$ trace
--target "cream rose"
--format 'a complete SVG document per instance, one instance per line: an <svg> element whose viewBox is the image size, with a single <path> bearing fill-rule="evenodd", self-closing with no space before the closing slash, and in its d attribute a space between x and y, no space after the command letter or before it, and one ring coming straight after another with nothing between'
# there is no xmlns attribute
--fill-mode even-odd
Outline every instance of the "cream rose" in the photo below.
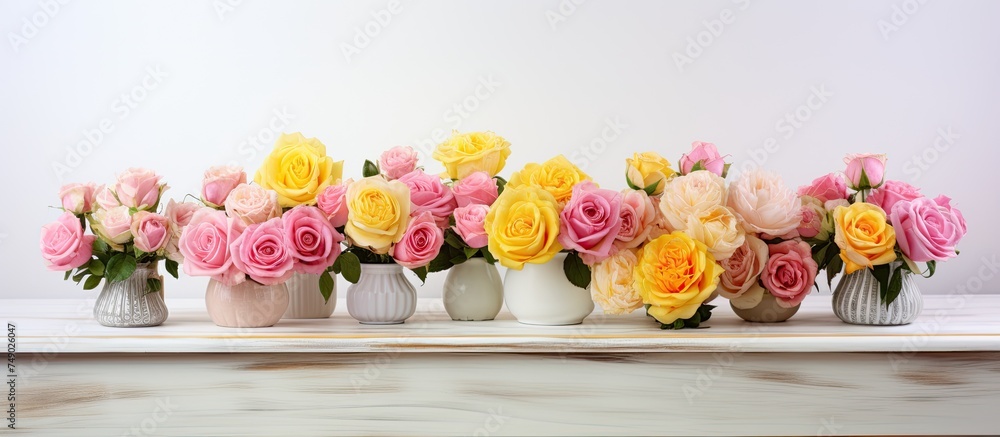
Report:
<svg viewBox="0 0 1000 437"><path fill-rule="evenodd" d="M744 243L746 234L739 222L738 218L725 206L714 206L696 215L688 215L686 227L683 229L696 240L705 244L710 252L716 260L724 260L730 257Z"/></svg>
<svg viewBox="0 0 1000 437"><path fill-rule="evenodd" d="M769 253L767 243L752 235L746 235L744 242L729 258L720 262L724 271L720 279L719 294L728 299L735 299L742 296L756 284L767 262Z"/></svg>
<svg viewBox="0 0 1000 437"><path fill-rule="evenodd" d="M747 232L761 233L773 236L782 236L796 229L801 221L801 203L795 191L785 185L780 176L776 173L757 168L741 175L739 179L729 187L728 206L736 213Z"/></svg>
<svg viewBox="0 0 1000 437"><path fill-rule="evenodd" d="M638 261L636 250L625 249L592 267L592 281L591 291L594 301L603 308L604 314L623 315L643 307L642 298L638 290L634 285L633 275L635 267Z"/></svg>
<svg viewBox="0 0 1000 437"><path fill-rule="evenodd" d="M672 230L680 230L686 227L689 216L701 214L717 206L722 206L726 205L727 191L725 180L716 174L705 171L698 171L684 176L677 177L668 182L666 188L662 194L659 206L667 223Z"/></svg>

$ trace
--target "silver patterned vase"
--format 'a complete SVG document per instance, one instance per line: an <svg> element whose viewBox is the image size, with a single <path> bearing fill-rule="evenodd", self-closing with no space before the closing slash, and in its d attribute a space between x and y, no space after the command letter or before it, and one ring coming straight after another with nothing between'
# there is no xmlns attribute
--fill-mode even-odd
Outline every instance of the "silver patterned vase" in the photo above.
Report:
<svg viewBox="0 0 1000 437"><path fill-rule="evenodd" d="M878 281L869 269L863 269L846 275L842 278L833 294L833 309L838 318L847 323L861 325L903 325L911 323L919 316L923 307L922 297L911 272L905 270L901 273L902 285L901 291L895 300L887 306L881 302ZM893 265L894 270L899 265Z"/></svg>
<svg viewBox="0 0 1000 437"><path fill-rule="evenodd" d="M168 315L168 310L164 301L164 296L162 286L162 277L158 272L158 262L139 264L133 274L125 280L113 282L105 280L105 284L95 303L94 312L94 317L101 325L111 327L147 327L160 325L165 321ZM161 290L157 292L149 292L147 280L151 278L158 278L161 282Z"/></svg>

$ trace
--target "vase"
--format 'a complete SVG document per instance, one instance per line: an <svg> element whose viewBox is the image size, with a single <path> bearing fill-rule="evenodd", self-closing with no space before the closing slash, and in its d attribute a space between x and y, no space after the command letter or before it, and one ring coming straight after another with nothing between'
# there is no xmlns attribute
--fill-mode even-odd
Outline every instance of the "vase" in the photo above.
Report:
<svg viewBox="0 0 1000 437"><path fill-rule="evenodd" d="M563 264L568 254L559 253L549 262L542 264L525 264L521 270L508 269L504 279L504 298L508 309L520 323L534 325L558 326L579 324L594 311L594 304L590 291L573 285L565 276Z"/></svg>
<svg viewBox="0 0 1000 437"><path fill-rule="evenodd" d="M217 326L236 328L255 328L272 326L278 322L287 309L289 301L289 296L287 288L284 283L272 285L262 285L248 279L236 286L229 286L213 279L209 282L206 292L206 306L210 317Z"/></svg>
<svg viewBox="0 0 1000 437"><path fill-rule="evenodd" d="M763 323L773 323L784 322L796 314L800 307L800 304L790 308L786 308L779 305L777 299L768 292L764 292L760 302L755 306L751 308L739 308L730 300L730 305L734 312L742 319L750 322Z"/></svg>
<svg viewBox="0 0 1000 437"><path fill-rule="evenodd" d="M281 319L314 319L329 318L333 313L337 304L336 281L335 275L334 287L329 300L324 300L319 285L320 275L295 272L285 283L288 290L289 298L288 307Z"/></svg>
<svg viewBox="0 0 1000 437"><path fill-rule="evenodd" d="M166 319L169 313L164 300L162 277L158 271L158 262L138 264L133 274L125 280L113 282L106 280L104 286L95 303L93 315L100 325L111 327L145 327L161 325ZM161 280L161 291L150 292L147 280L152 278Z"/></svg>
<svg viewBox="0 0 1000 437"><path fill-rule="evenodd" d="M453 320L460 321L482 321L493 320L499 312L503 304L503 284L496 266L487 262L484 258L471 258L464 262L454 266L449 270L445 280L442 296L446 311Z"/></svg>
<svg viewBox="0 0 1000 437"><path fill-rule="evenodd" d="M350 285L347 291L347 307L350 315L362 324L375 325L401 324L415 313L417 298L415 288L403 273L403 267L397 264L361 264L361 274L358 283Z"/></svg>
<svg viewBox="0 0 1000 437"><path fill-rule="evenodd" d="M924 307L922 297L911 272L904 270L901 274L901 290L896 299L887 306L881 302L879 284L870 269L862 269L846 275L839 282L833 294L832 302L834 313L843 321L850 324L865 325L903 325L911 323L918 317ZM891 267L900 268L897 263Z"/></svg>

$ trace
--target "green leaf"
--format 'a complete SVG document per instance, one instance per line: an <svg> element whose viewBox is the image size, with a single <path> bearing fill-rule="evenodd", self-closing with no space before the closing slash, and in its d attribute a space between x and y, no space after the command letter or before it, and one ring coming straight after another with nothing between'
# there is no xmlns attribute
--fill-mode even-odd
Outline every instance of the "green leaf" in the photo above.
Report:
<svg viewBox="0 0 1000 437"><path fill-rule="evenodd" d="M339 262L341 268L339 273L348 281L355 284L360 280L361 270L361 264L359 258L353 252L343 252L338 258L337 262Z"/></svg>
<svg viewBox="0 0 1000 437"><path fill-rule="evenodd" d="M380 171L378 165L370 160L366 160L363 167L363 177L369 177L379 175Z"/></svg>
<svg viewBox="0 0 1000 437"><path fill-rule="evenodd" d="M583 262L578 253L574 252L570 252L564 261L563 268L567 279L575 286L585 289L590 285L591 279L591 272L589 267Z"/></svg>
<svg viewBox="0 0 1000 437"><path fill-rule="evenodd" d="M162 290L162 281L158 278L147 278L147 288L146 293L153 293L158 292Z"/></svg>
<svg viewBox="0 0 1000 437"><path fill-rule="evenodd" d="M827 244L818 245L813 248L813 260L817 263L819 268L822 269L826 267L824 263L827 252L830 247L830 243L825 243Z"/></svg>
<svg viewBox="0 0 1000 437"><path fill-rule="evenodd" d="M72 269L65 271L64 280L68 280L71 278L72 274Z"/></svg>
<svg viewBox="0 0 1000 437"><path fill-rule="evenodd" d="M706 170L706 169L703 164L703 161L699 160L692 167L688 174L695 172L695 171Z"/></svg>
<svg viewBox="0 0 1000 437"><path fill-rule="evenodd" d="M447 245L457 249L462 249L468 247L461 238L455 231L449 228L445 230L445 241Z"/></svg>
<svg viewBox="0 0 1000 437"><path fill-rule="evenodd" d="M410 270L413 271L421 281L422 285L426 283L426 279L428 275L428 268L425 266L426 267L422 267L415 269Z"/></svg>
<svg viewBox="0 0 1000 437"><path fill-rule="evenodd" d="M100 283L103 277L97 276L89 276L84 284L83 289L86 290L91 290L96 288Z"/></svg>
<svg viewBox="0 0 1000 437"><path fill-rule="evenodd" d="M81 269L77 271L77 272L72 278L75 283L79 284L83 279L86 275L89 275L89 270L83 269Z"/></svg>
<svg viewBox="0 0 1000 437"><path fill-rule="evenodd" d="M902 284L901 285L903 269L901 266L900 268L895 269L888 284L888 288L887 293L883 301L887 307L897 298L901 290Z"/></svg>
<svg viewBox="0 0 1000 437"><path fill-rule="evenodd" d="M472 258L479 250L479 249L468 247L464 247L463 250L466 257L466 259Z"/></svg>
<svg viewBox="0 0 1000 437"><path fill-rule="evenodd" d="M495 176L494 179L496 182L497 187L498 191L498 195L503 193L505 189L508 182L507 180L499 176Z"/></svg>
<svg viewBox="0 0 1000 437"><path fill-rule="evenodd" d="M169 274L177 280L179 276L178 270L180 265L176 261L169 259L165 259L165 268L168 273Z"/></svg>
<svg viewBox="0 0 1000 437"><path fill-rule="evenodd" d="M92 275L99 276L103 276L105 271L105 265L98 259L94 259L89 262L89 268L88 266L89 271Z"/></svg>
<svg viewBox="0 0 1000 437"><path fill-rule="evenodd" d="M927 274L923 277L928 278L929 278L933 276L936 270L936 262L935 260L931 260L926 263L927 265Z"/></svg>
<svg viewBox="0 0 1000 437"><path fill-rule="evenodd" d="M843 260L838 256L831 261L829 263L826 268L827 278L828 282L828 286L832 289L832 280L839 274L840 274L844 266Z"/></svg>
<svg viewBox="0 0 1000 437"><path fill-rule="evenodd" d="M724 166L723 171L721 176L722 178L726 178L729 172L730 168L732 164L730 163L725 163Z"/></svg>
<svg viewBox="0 0 1000 437"><path fill-rule="evenodd" d="M659 181L652 183L649 185L642 189L647 195L652 196L655 192L657 187L660 183L662 181Z"/></svg>
<svg viewBox="0 0 1000 437"><path fill-rule="evenodd" d="M885 302L888 292L889 281L891 272L891 267L888 263L882 265L874 266L872 273L880 284L880 296L882 301Z"/></svg>
<svg viewBox="0 0 1000 437"><path fill-rule="evenodd" d="M640 191L638 190L643 190L643 188L636 185L632 182L630 178L626 175L626 181L627 185L630 189Z"/></svg>
<svg viewBox="0 0 1000 437"><path fill-rule="evenodd" d="M438 272L446 270L452 267L451 258L452 258L451 251L454 250L450 246L444 245L441 249L438 255L431 261L427 267L429 272Z"/></svg>
<svg viewBox="0 0 1000 437"><path fill-rule="evenodd" d="M335 280L329 272L326 272L320 275L319 282L320 291L324 298L324 303L328 302L332 295L335 285Z"/></svg>
<svg viewBox="0 0 1000 437"><path fill-rule="evenodd" d="M111 258L106 267L105 271L105 275L111 283L112 282L123 281L132 275L137 267L135 258L134 258L123 253L118 253Z"/></svg>
<svg viewBox="0 0 1000 437"><path fill-rule="evenodd" d="M97 254L103 254L107 253L110 249L109 245L104 241L100 238L95 238L95 239L92 245L93 251Z"/></svg>
<svg viewBox="0 0 1000 437"><path fill-rule="evenodd" d="M491 264L496 264L497 260L496 259L489 250L487 245L487 247L480 248L480 252L487 262Z"/></svg>

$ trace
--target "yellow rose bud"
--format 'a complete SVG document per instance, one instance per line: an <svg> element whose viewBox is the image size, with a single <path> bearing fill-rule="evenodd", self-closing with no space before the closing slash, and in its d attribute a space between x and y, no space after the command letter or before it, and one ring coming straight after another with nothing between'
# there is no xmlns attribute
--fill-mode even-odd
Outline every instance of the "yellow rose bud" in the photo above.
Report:
<svg viewBox="0 0 1000 437"><path fill-rule="evenodd" d="M326 147L315 138L305 138L301 133L282 134L278 139L273 150L265 160L262 166L255 175L254 181L264 188L275 191L278 195L279 206L288 208L303 204L312 205L316 203L316 198L326 187L337 183L342 177L343 161L335 161L326 155Z"/></svg>
<svg viewBox="0 0 1000 437"><path fill-rule="evenodd" d="M404 183L397 181L388 181L381 176L373 176L351 183L346 194L348 211L348 220L346 224L345 233L352 245L367 248L377 254L387 254L393 245L401 240L407 228L411 208L409 188Z"/></svg>
<svg viewBox="0 0 1000 437"><path fill-rule="evenodd" d="M462 179L475 172L483 171L494 177L504 168L507 158L510 154L510 142L492 132L474 132L462 134L454 132L451 138L438 145L433 154L433 158L439 161L445 166L448 177L454 180Z"/></svg>
<svg viewBox="0 0 1000 437"><path fill-rule="evenodd" d="M655 187L650 195L658 195L664 190L666 181L675 176L676 172L670 167L670 162L655 152L645 152L643 153L635 153L632 158L626 159L627 168L626 171L627 180L633 186L639 189L644 189L655 184Z"/></svg>
<svg viewBox="0 0 1000 437"><path fill-rule="evenodd" d="M895 246L896 240L894 228L887 222L886 213L879 207L869 203L859 202L846 207L838 206L833 213L835 224L835 242L841 250L840 258L844 261L847 274L861 269L889 263L896 260Z"/></svg>
<svg viewBox="0 0 1000 437"><path fill-rule="evenodd" d="M571 199L573 186L585 180L592 179L561 154L541 164L529 163L520 171L512 174L507 186L513 188L524 186L531 186L544 189L551 194L559 205L563 205Z"/></svg>
<svg viewBox="0 0 1000 437"><path fill-rule="evenodd" d="M554 197L543 189L531 185L514 188L507 187L492 206L485 219L485 229L488 235L488 249L504 267L521 270L526 262L540 264L550 261L562 248L557 239L560 224L558 206Z"/></svg>
<svg viewBox="0 0 1000 437"><path fill-rule="evenodd" d="M676 321L693 317L703 302L708 299L719 283L723 270L708 251L705 245L693 239L683 232L675 231L652 240L642 248L635 270L635 286L639 291L644 304L650 305L646 311L662 324L671 324Z"/></svg>

